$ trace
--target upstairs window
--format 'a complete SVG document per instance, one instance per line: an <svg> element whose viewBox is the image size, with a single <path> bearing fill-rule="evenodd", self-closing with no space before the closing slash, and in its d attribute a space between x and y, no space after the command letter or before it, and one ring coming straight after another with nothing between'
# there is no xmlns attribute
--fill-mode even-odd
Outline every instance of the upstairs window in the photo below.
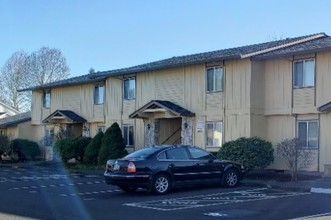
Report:
<svg viewBox="0 0 331 220"><path fill-rule="evenodd" d="M319 138L319 130L318 121L314 120L310 121L298 121L297 124L297 136L299 140L300 146L300 147L305 148L318 148Z"/></svg>
<svg viewBox="0 0 331 220"><path fill-rule="evenodd" d="M45 91L43 94L43 107L46 108L50 108L51 102L51 92L49 91Z"/></svg>
<svg viewBox="0 0 331 220"><path fill-rule="evenodd" d="M94 89L94 103L95 105L99 105L104 103L104 85L96 85Z"/></svg>
<svg viewBox="0 0 331 220"><path fill-rule="evenodd" d="M129 78L124 80L124 99L128 100L133 99L135 99L135 78Z"/></svg>
<svg viewBox="0 0 331 220"><path fill-rule="evenodd" d="M223 68L218 66L216 67L207 68L206 79L207 77L207 92L219 92L223 91L224 75Z"/></svg>
<svg viewBox="0 0 331 220"><path fill-rule="evenodd" d="M294 61L293 67L294 75L294 88L298 88L311 87L315 86L315 60L313 59L308 59L306 60Z"/></svg>

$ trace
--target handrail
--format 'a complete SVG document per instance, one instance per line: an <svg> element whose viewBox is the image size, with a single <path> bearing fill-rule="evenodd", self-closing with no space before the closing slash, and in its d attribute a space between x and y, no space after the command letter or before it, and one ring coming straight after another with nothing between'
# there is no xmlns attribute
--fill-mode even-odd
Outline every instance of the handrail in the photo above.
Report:
<svg viewBox="0 0 331 220"><path fill-rule="evenodd" d="M172 133L167 139L162 142L162 144L164 144L169 140L176 134L177 134L177 132L181 130L181 127L180 127ZM177 140L176 139L176 141L177 141Z"/></svg>

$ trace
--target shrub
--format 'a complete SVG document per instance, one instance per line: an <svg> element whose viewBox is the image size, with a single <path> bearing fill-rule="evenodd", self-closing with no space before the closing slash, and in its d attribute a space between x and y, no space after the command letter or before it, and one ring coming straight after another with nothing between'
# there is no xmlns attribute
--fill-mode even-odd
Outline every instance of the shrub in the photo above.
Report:
<svg viewBox="0 0 331 220"><path fill-rule="evenodd" d="M236 140L225 143L219 151L217 155L220 159L224 159L234 161L242 164L247 170L258 168L265 168L273 162L274 158L274 150L271 143L267 141L261 139L257 137L253 137L247 138L243 137Z"/></svg>
<svg viewBox="0 0 331 220"><path fill-rule="evenodd" d="M99 132L92 140L88 145L85 152L84 159L84 163L92 165L96 165L98 161L98 157L102 141L104 134L103 132Z"/></svg>
<svg viewBox="0 0 331 220"><path fill-rule="evenodd" d="M108 159L115 159L124 157L127 153L125 144L124 140L122 136L121 130L118 124L119 123L114 122L106 131L102 140L102 142L100 150L98 157L98 163L102 165L103 164L105 164Z"/></svg>
<svg viewBox="0 0 331 220"><path fill-rule="evenodd" d="M4 135L0 135L0 161L1 159L1 155L5 153L9 153L8 150L9 144L10 142L8 137Z"/></svg>
<svg viewBox="0 0 331 220"><path fill-rule="evenodd" d="M277 144L277 154L284 159L285 162L291 173L291 180L293 181L297 181L298 175L298 170L305 168L307 168L311 165L313 161L313 157L314 149L310 149L302 148L301 149L299 140L296 138L292 138L294 139L286 139L283 141Z"/></svg>
<svg viewBox="0 0 331 220"><path fill-rule="evenodd" d="M71 137L60 140L56 142L55 147L57 151L60 155L62 159L65 163L69 161L68 160L72 159L76 159L78 161L83 161L85 150L87 146L91 141L91 138L87 137L83 137L81 136L79 137Z"/></svg>
<svg viewBox="0 0 331 220"><path fill-rule="evenodd" d="M27 160L35 160L38 155L40 155L41 152L38 144L35 142L29 140L23 139L16 139L11 142L11 145L13 152L17 153L18 157L18 160L22 160L20 161Z"/></svg>

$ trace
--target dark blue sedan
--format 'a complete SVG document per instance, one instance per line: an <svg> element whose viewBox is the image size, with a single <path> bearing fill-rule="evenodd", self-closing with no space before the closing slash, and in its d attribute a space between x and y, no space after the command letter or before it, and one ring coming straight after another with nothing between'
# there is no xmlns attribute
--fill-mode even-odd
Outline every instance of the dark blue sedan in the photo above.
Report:
<svg viewBox="0 0 331 220"><path fill-rule="evenodd" d="M156 194L165 194L175 187L187 186L201 184L210 184L214 183L221 184L227 187L233 187L237 185L242 178L244 169L241 165L230 161L220 160L210 153L200 148L194 146L180 145L155 146L143 148L132 153L121 159L111 160L107 160L106 169L104 175L106 183L117 186L126 192L134 192L139 188L143 188Z"/></svg>

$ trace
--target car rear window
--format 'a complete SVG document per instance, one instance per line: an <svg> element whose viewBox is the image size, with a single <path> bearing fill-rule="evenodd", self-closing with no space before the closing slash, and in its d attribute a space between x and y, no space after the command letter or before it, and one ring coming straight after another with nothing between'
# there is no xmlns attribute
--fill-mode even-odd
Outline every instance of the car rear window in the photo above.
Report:
<svg viewBox="0 0 331 220"><path fill-rule="evenodd" d="M136 151L124 157L127 159L132 158L146 158L155 153L156 152L160 151L160 149L155 147L147 147L149 148L144 148Z"/></svg>

